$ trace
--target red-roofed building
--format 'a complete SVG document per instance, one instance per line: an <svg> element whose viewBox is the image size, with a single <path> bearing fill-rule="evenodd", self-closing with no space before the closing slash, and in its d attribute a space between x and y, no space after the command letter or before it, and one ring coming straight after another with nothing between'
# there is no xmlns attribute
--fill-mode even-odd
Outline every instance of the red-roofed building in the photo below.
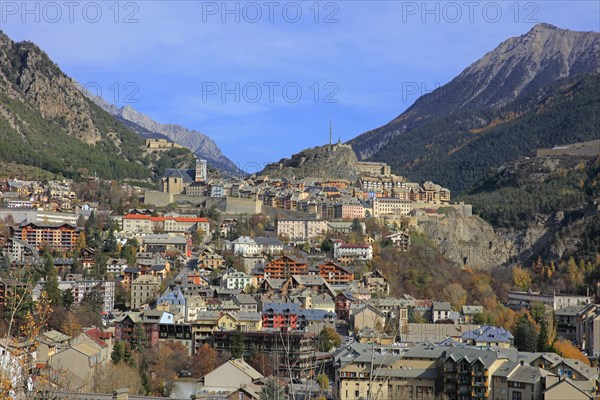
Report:
<svg viewBox="0 0 600 400"><path fill-rule="evenodd" d="M100 362L105 363L109 361L113 345L113 334L109 332L104 332L95 327L84 330L80 335L74 338L71 344L73 346L77 345L81 343L86 343L98 349L100 354Z"/></svg>
<svg viewBox="0 0 600 400"><path fill-rule="evenodd" d="M112 343L112 339L113 335L109 332L104 332L97 328L91 328L83 331L84 334L86 335L103 348L108 346Z"/></svg>

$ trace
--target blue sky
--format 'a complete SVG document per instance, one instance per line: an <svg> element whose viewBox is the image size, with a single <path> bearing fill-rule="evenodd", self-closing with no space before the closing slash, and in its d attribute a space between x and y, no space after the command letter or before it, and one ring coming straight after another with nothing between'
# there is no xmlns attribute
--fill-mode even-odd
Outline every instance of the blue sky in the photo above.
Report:
<svg viewBox="0 0 600 400"><path fill-rule="evenodd" d="M38 44L66 73L119 106L127 104L164 123L176 123L203 132L215 140L225 154L248 171L306 148L327 143L329 120L333 121L334 139L345 141L388 122L412 104L419 95L447 82L469 65L509 37L524 34L537 22L546 22L572 30L600 31L600 1L577 1L416 2L408 1L118 1L0 1L0 28L15 40L30 40Z"/></svg>

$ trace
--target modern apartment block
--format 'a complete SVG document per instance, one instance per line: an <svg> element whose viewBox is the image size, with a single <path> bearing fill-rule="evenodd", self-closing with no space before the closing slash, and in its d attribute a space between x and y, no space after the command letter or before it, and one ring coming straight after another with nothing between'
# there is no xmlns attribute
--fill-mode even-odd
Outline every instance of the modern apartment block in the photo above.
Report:
<svg viewBox="0 0 600 400"><path fill-rule="evenodd" d="M553 353L532 353L518 352L515 348L476 347L460 345L444 346L423 341L411 348L392 345L378 345L371 343L354 343L338 350L334 355L334 376L333 389L334 399L345 400L364 398L376 400L399 399L424 399L443 398L451 400L589 400L596 398L598 373L597 368L590 367L577 360L563 358Z"/></svg>
<svg viewBox="0 0 600 400"><path fill-rule="evenodd" d="M79 229L74 225L63 223L24 223L18 226L10 228L10 236L26 242L39 250L45 246L47 246L59 251L66 252L71 252L75 250Z"/></svg>
<svg viewBox="0 0 600 400"><path fill-rule="evenodd" d="M373 201L373 217L379 217L385 215L408 215L414 208L414 203L409 200L405 200L394 198L375 198Z"/></svg>
<svg viewBox="0 0 600 400"><path fill-rule="evenodd" d="M281 237L286 237L293 242L299 242L311 240L314 240L323 235L327 230L327 221L319 219L281 219L277 221L277 235Z"/></svg>

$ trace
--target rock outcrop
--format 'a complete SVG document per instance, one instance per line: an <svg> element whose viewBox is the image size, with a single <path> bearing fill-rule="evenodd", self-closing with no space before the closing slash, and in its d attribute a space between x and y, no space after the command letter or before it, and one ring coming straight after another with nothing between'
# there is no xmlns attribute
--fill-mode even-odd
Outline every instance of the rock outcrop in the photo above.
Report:
<svg viewBox="0 0 600 400"><path fill-rule="evenodd" d="M464 267L489 269L507 263L516 255L513 243L497 235L492 226L477 216L465 216L457 212L448 212L445 217L420 217L419 228L423 230L429 238L436 243L441 253L446 259Z"/></svg>
<svg viewBox="0 0 600 400"><path fill-rule="evenodd" d="M262 171L261 175L267 175L274 178L304 178L308 177L317 178L354 180L358 178L359 173L357 165L358 159L350 146L342 144L334 144L330 145L320 146L304 150L299 153L295 154L290 158L285 158L276 163L270 164Z"/></svg>

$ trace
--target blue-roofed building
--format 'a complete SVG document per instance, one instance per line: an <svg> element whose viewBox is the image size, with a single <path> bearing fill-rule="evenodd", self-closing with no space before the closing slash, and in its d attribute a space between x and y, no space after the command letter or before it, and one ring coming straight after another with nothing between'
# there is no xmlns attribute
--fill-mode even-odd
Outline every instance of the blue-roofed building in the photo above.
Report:
<svg viewBox="0 0 600 400"><path fill-rule="evenodd" d="M494 346L502 348L508 348L513 347L514 341L514 336L508 331L502 328L491 326L482 326L482 327L466 332L461 336L461 341L474 346Z"/></svg>
<svg viewBox="0 0 600 400"><path fill-rule="evenodd" d="M333 324L336 321L337 317L334 312L318 309L310 309L306 310L304 309L299 312L298 317L298 329L318 333L327 325Z"/></svg>
<svg viewBox="0 0 600 400"><path fill-rule="evenodd" d="M173 285L169 288L169 291L165 292L157 301L157 307L164 307L168 311L178 314L184 318L187 316L186 303L186 299L181 290L179 286Z"/></svg>

